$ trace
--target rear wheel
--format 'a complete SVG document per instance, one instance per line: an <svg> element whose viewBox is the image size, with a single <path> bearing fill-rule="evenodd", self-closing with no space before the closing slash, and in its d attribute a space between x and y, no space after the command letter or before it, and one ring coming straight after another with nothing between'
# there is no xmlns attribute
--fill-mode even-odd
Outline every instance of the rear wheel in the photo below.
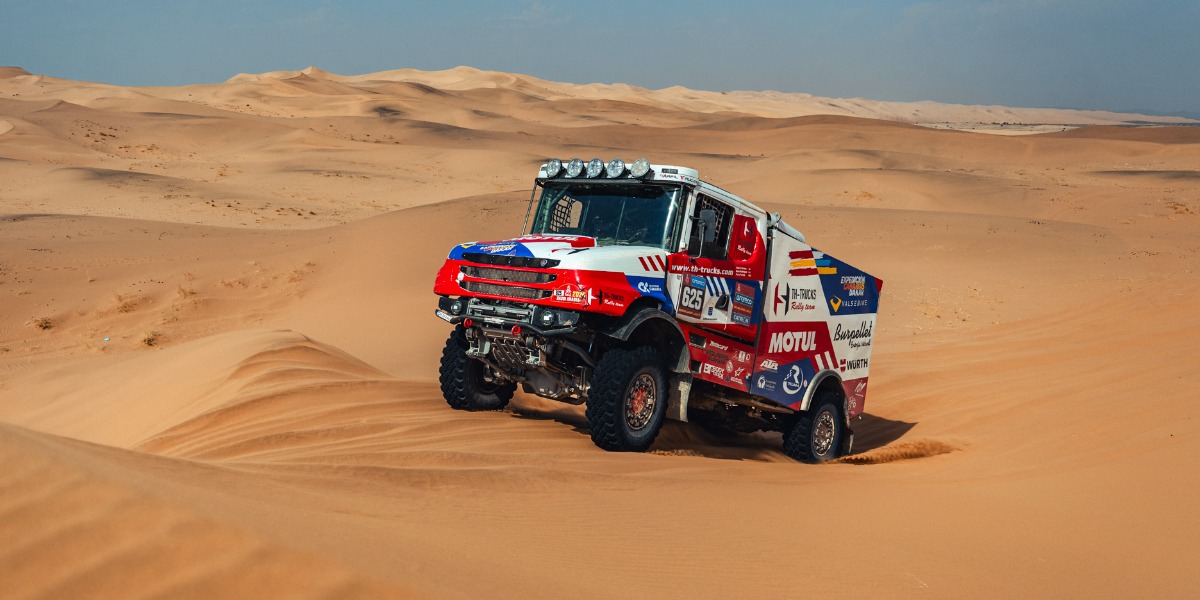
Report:
<svg viewBox="0 0 1200 600"><path fill-rule="evenodd" d="M783 446L785 454L797 460L810 463L818 463L827 461L837 457L845 431L845 423L842 417L836 394L826 391L819 391L813 399L811 410L797 414L793 425L784 433Z"/></svg>
<svg viewBox="0 0 1200 600"><path fill-rule="evenodd" d="M504 408L512 398L517 384L496 377L491 368L484 364L465 355L469 346L463 327L456 327L449 337L443 350L440 369L440 383L444 398L452 408L471 411L496 410Z"/></svg>
<svg viewBox="0 0 1200 600"><path fill-rule="evenodd" d="M667 392L665 377L658 352L654 348L646 346L632 350L611 349L600 358L593 373L586 406L586 412L591 438L597 446L609 451L645 451L650 447L661 429L666 412Z"/></svg>

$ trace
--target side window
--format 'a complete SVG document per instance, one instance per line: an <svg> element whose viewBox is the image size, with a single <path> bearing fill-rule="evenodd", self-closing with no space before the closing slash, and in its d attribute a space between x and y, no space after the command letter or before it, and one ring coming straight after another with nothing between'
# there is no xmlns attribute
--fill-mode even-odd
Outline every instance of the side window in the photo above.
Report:
<svg viewBox="0 0 1200 600"><path fill-rule="evenodd" d="M693 256L701 256L702 246L699 229L699 221L701 210L712 209L716 215L715 224L716 235L714 241L703 245L702 257L719 260L727 260L731 225L734 212L732 207L717 200L704 195L699 195L694 212L691 232L688 244L688 255Z"/></svg>
<svg viewBox="0 0 1200 600"><path fill-rule="evenodd" d="M547 232L556 233L569 233L577 231L580 225L583 208L582 203L568 196L563 196L550 207Z"/></svg>

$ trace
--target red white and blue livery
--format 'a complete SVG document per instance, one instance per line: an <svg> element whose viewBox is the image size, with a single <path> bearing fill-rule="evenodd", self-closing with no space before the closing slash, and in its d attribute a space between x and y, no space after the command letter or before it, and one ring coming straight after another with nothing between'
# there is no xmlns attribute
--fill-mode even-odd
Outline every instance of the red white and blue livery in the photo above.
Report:
<svg viewBox="0 0 1200 600"><path fill-rule="evenodd" d="M505 407L519 384L527 393L585 406L592 440L604 449L641 451L650 447L666 417L740 431L782 431L784 452L800 460L817 463L851 452L851 419L863 413L882 281L808 245L803 235L779 218L701 179L693 168L655 164L552 159L540 168L522 234L511 239L470 242L454 247L437 275L434 290L441 297L436 315L455 325L442 355L441 388L449 405L466 411Z"/></svg>

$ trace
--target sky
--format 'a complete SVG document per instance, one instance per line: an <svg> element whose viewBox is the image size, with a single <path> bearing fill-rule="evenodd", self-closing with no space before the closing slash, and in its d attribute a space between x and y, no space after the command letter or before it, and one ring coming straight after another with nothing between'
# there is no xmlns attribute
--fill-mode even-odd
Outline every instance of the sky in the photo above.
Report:
<svg viewBox="0 0 1200 600"><path fill-rule="evenodd" d="M107 0L5 0L0 10L0 63L51 76L124 85L173 85L221 82L237 74L299 69L312 65L338 74L353 75L403 68L438 70L464 65L574 83L625 83L655 89L678 85L711 91L774 90L843 98L1093 109L1200 115L1200 3L1196 0L764 0L739 2L704 0L562 2L547 0L334 1L330 0Z"/></svg>

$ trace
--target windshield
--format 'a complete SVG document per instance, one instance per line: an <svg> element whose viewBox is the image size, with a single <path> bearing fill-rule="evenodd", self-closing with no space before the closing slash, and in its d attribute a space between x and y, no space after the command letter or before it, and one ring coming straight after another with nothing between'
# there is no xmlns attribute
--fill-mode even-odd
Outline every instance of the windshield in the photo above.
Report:
<svg viewBox="0 0 1200 600"><path fill-rule="evenodd" d="M680 196L680 186L645 184L560 182L538 183L544 188L538 201L531 233L590 236L596 238L599 245L643 245L671 249L675 234L674 222Z"/></svg>

